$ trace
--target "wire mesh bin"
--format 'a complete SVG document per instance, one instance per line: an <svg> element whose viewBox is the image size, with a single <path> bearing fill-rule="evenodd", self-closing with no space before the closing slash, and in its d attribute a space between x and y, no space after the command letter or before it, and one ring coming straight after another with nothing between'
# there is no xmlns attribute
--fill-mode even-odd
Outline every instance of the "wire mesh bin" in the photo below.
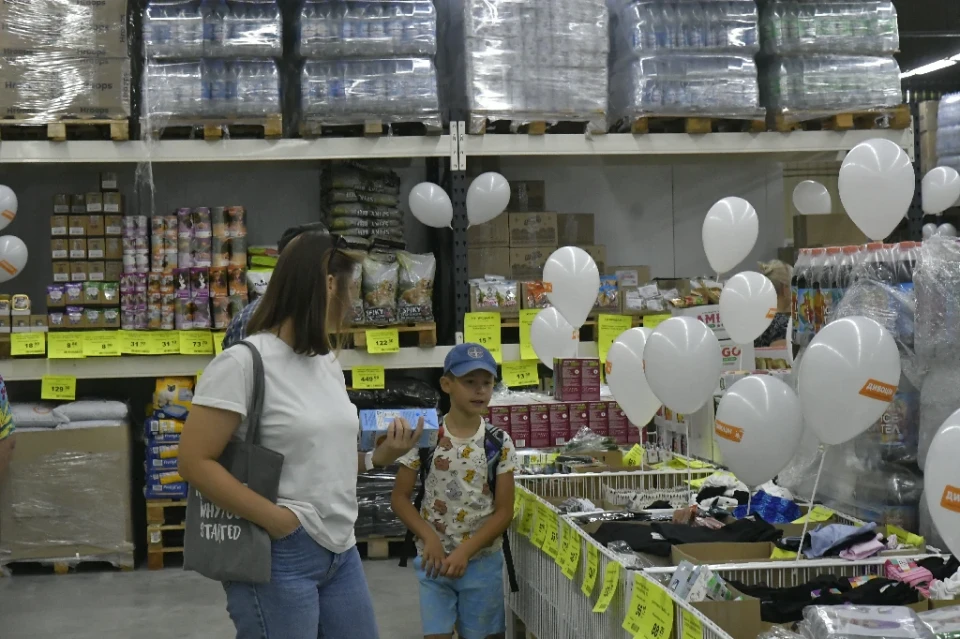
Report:
<svg viewBox="0 0 960 639"><path fill-rule="evenodd" d="M663 499L668 500L678 492L689 493L686 482L689 478L701 479L715 472L715 468L697 469L679 471L666 470L648 471L635 471L517 476L517 484L541 497L550 499L576 497L588 499L598 504L604 499L618 506L626 505L625 494L635 494L640 491L649 492L655 499L658 493L663 493Z"/></svg>

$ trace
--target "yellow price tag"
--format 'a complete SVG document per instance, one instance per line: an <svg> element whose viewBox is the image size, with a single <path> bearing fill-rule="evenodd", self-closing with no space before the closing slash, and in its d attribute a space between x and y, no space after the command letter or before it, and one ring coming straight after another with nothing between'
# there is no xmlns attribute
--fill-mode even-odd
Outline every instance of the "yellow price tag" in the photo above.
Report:
<svg viewBox="0 0 960 639"><path fill-rule="evenodd" d="M85 356L92 357L121 356L121 340L117 331L97 331L83 334L83 351Z"/></svg>
<svg viewBox="0 0 960 639"><path fill-rule="evenodd" d="M663 322L671 318L673 316L669 314L657 314L655 315L648 315L643 317L643 326L649 328L654 329L658 326Z"/></svg>
<svg viewBox="0 0 960 639"><path fill-rule="evenodd" d="M558 551L556 557L554 557L556 563L559 567L563 568L570 541L570 532L569 527L561 521L560 524L560 541Z"/></svg>
<svg viewBox="0 0 960 639"><path fill-rule="evenodd" d="M538 358L533 348L530 337L532 323L541 309L525 309L520 311L519 322L520 358L523 360L529 360L538 361Z"/></svg>
<svg viewBox="0 0 960 639"><path fill-rule="evenodd" d="M183 355L211 355L213 352L213 340L211 332L206 330L192 330L190 331L179 331L179 352Z"/></svg>
<svg viewBox="0 0 960 639"><path fill-rule="evenodd" d="M603 613L608 609L618 588L620 573L620 564L615 561L609 561L605 569L602 589L597 601L593 609L593 613Z"/></svg>
<svg viewBox="0 0 960 639"><path fill-rule="evenodd" d="M703 639L703 630L701 621L685 609L681 609L682 621L683 625L681 639Z"/></svg>
<svg viewBox="0 0 960 639"><path fill-rule="evenodd" d="M356 389L385 389L385 371L384 367L378 366L361 366L352 368L352 386Z"/></svg>
<svg viewBox="0 0 960 639"><path fill-rule="evenodd" d="M535 386L539 385L538 361L512 361L510 362L503 362L501 368L503 381L506 386L512 388L516 387Z"/></svg>
<svg viewBox="0 0 960 639"><path fill-rule="evenodd" d="M225 337L226 333L221 331L222 332L215 332L212 334L214 346L214 355L220 355L223 351L223 341Z"/></svg>
<svg viewBox="0 0 960 639"><path fill-rule="evenodd" d="M609 314L600 314L598 318L598 342L599 358L602 366L606 367L606 357L610 347L617 338L624 332L628 330L632 327L633 318L629 316Z"/></svg>
<svg viewBox="0 0 960 639"><path fill-rule="evenodd" d="M639 574L635 572L635 582L644 581L646 585L646 596L643 613L639 618L640 629L634 636L653 639L665 639L671 636L674 620L674 605L666 591L642 578Z"/></svg>
<svg viewBox="0 0 960 639"><path fill-rule="evenodd" d="M524 502L522 508L522 513L519 528L520 535L530 538L533 531L533 528L535 516L535 502L530 494L526 494L524 497Z"/></svg>
<svg viewBox="0 0 960 639"><path fill-rule="evenodd" d="M521 513L524 499L519 490L515 490L514 494L513 517L515 520L520 513Z"/></svg>
<svg viewBox="0 0 960 639"><path fill-rule="evenodd" d="M164 355L181 354L180 341L180 333L175 331L162 331L160 332L150 332L149 335L150 346L149 347L151 355Z"/></svg>
<svg viewBox="0 0 960 639"><path fill-rule="evenodd" d="M635 444L623 457L623 462L624 466L641 466L644 456L644 449L639 444Z"/></svg>
<svg viewBox="0 0 960 639"><path fill-rule="evenodd" d="M497 363L502 363L501 332L501 317L499 313L491 312L484 312L480 313L465 313L464 318L464 342L469 343L476 343L485 347L493 356Z"/></svg>
<svg viewBox="0 0 960 639"><path fill-rule="evenodd" d="M68 332L61 333L53 332L48 334L48 358L53 359L73 359L84 358L84 351L82 334L78 333Z"/></svg>
<svg viewBox="0 0 960 639"><path fill-rule="evenodd" d="M565 553L562 571L567 578L572 581L576 574L579 563L581 548L581 541L580 536L575 530L571 528L568 535L569 543Z"/></svg>
<svg viewBox="0 0 960 639"><path fill-rule="evenodd" d="M46 351L46 333L13 333L11 336L11 356L37 355L43 355Z"/></svg>
<svg viewBox="0 0 960 639"><path fill-rule="evenodd" d="M543 508L547 524L547 535L542 548L549 557L556 559L559 552L559 536L558 521L555 513L548 507Z"/></svg>
<svg viewBox="0 0 960 639"><path fill-rule="evenodd" d="M365 331L366 336L368 354L385 354L396 353L400 351L399 340L399 334L397 328L389 328L387 329L372 329Z"/></svg>
<svg viewBox="0 0 960 639"><path fill-rule="evenodd" d="M152 341L149 333L140 331L120 330L119 335L121 353L133 355L147 355L151 354Z"/></svg>
<svg viewBox="0 0 960 639"><path fill-rule="evenodd" d="M584 595L588 597L592 594L597 580L599 568L599 551L595 545L588 543L587 563L586 570L584 574L584 579L581 586L581 590Z"/></svg>
<svg viewBox="0 0 960 639"><path fill-rule="evenodd" d="M41 399L45 400L64 401L74 401L76 396L76 378L71 376L43 376L41 382Z"/></svg>
<svg viewBox="0 0 960 639"><path fill-rule="evenodd" d="M534 533L531 539L532 543L538 548L542 549L547 539L549 533L548 510L541 503L536 503L536 520Z"/></svg>

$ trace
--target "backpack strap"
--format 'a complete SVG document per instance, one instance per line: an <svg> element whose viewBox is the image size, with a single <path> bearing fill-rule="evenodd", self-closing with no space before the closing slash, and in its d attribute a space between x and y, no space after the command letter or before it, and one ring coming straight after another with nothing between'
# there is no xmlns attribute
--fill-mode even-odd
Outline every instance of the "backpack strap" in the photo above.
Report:
<svg viewBox="0 0 960 639"><path fill-rule="evenodd" d="M418 452L419 456L420 466L418 474L418 484L413 503L419 517L425 495L425 486L436 448L420 448ZM415 536L411 530L407 529L403 542L399 565L401 567L407 567L409 557L416 556ZM442 426L439 428L437 440L439 442L444 435Z"/></svg>
<svg viewBox="0 0 960 639"><path fill-rule="evenodd" d="M495 500L498 468L505 442L505 434L503 430L486 422L485 431L485 451L487 459L488 474L487 481L492 495ZM508 534L505 530L502 536L503 544L504 561L506 568L511 592L515 593L519 591Z"/></svg>

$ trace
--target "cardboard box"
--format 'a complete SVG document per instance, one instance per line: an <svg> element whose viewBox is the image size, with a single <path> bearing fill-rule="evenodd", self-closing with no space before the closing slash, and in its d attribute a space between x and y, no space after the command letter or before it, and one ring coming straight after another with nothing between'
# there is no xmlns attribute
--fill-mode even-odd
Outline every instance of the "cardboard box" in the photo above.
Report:
<svg viewBox="0 0 960 639"><path fill-rule="evenodd" d="M527 212L525 213L508 213L510 247L558 246L558 240L557 217L556 213L540 212Z"/></svg>
<svg viewBox="0 0 960 639"><path fill-rule="evenodd" d="M520 248L511 248L509 261L511 276L518 281L542 279L544 265L552 253L557 250L557 245Z"/></svg>
<svg viewBox="0 0 960 639"><path fill-rule="evenodd" d="M530 405L529 410L530 438L528 445L534 448L543 448L550 447L554 445L551 439L550 420L550 409L551 405L546 403L536 403Z"/></svg>
<svg viewBox="0 0 960 639"><path fill-rule="evenodd" d="M545 181L510 181L511 196L506 211L522 212L543 210L546 208L545 191Z"/></svg>
<svg viewBox="0 0 960 639"><path fill-rule="evenodd" d="M116 215L108 214L104 216L104 225L105 235L109 237L121 237L123 226L122 215Z"/></svg>
<svg viewBox="0 0 960 639"><path fill-rule="evenodd" d="M510 260L510 250L506 248L496 248L492 247L476 248L470 247L467 252L468 258L468 278L482 278L488 275L497 275L507 277L511 277Z"/></svg>
<svg viewBox="0 0 960 639"><path fill-rule="evenodd" d="M29 317L29 322L32 332L48 332L48 323L46 315L38 314L31 314Z"/></svg>
<svg viewBox="0 0 960 639"><path fill-rule="evenodd" d="M567 359L554 359L554 398L559 401L580 401L582 390L582 360L575 358Z"/></svg>
<svg viewBox="0 0 960 639"><path fill-rule="evenodd" d="M591 213L562 213L557 215L558 239L558 245L565 246L594 245L595 241L595 216Z"/></svg>
<svg viewBox="0 0 960 639"><path fill-rule="evenodd" d="M517 448L525 448L531 445L529 443L531 434L530 427L530 414L529 405L515 404L509 406L510 422L510 434Z"/></svg>
<svg viewBox="0 0 960 639"><path fill-rule="evenodd" d="M569 427L570 439L573 439L583 427L589 427L589 411L587 402L574 402L568 404L569 416Z"/></svg>
<svg viewBox="0 0 960 639"><path fill-rule="evenodd" d="M549 405L549 422L551 445L560 446L566 444L570 438L570 414L569 405L565 403L554 403Z"/></svg>
<svg viewBox="0 0 960 639"><path fill-rule="evenodd" d="M600 392L601 380L600 378L601 366L599 359L583 359L581 369L581 394L580 399L586 401L600 401Z"/></svg>
<svg viewBox="0 0 960 639"><path fill-rule="evenodd" d="M11 460L8 482L0 496L0 555L7 561L27 561L61 559L79 556L94 558L102 557L116 563L133 567L133 551L131 518L130 433L127 426L92 428L24 430L17 432L16 453Z"/></svg>
<svg viewBox="0 0 960 639"><path fill-rule="evenodd" d="M467 229L468 249L484 247L509 247L510 232L508 215L501 214L493 220L483 224L472 226Z"/></svg>
<svg viewBox="0 0 960 639"><path fill-rule="evenodd" d="M51 256L53 260L66 260L69 256L69 240L64 237L60 237L51 239Z"/></svg>
<svg viewBox="0 0 960 639"><path fill-rule="evenodd" d="M755 542L753 543L699 543L678 545L671 548L671 558L675 566L685 560L695 564L709 564L769 561L775 548L774 544L770 542Z"/></svg>
<svg viewBox="0 0 960 639"><path fill-rule="evenodd" d="M104 220L104 216L100 214L92 214L88 216L87 231L87 236L93 236L102 237L105 235Z"/></svg>
<svg viewBox="0 0 960 639"><path fill-rule="evenodd" d="M87 250L87 256L93 260L103 260L105 257L105 238L101 237L92 237L86 240Z"/></svg>
<svg viewBox="0 0 960 639"><path fill-rule="evenodd" d="M87 258L87 243L85 238L69 238L69 258L72 260L83 260Z"/></svg>
<svg viewBox="0 0 960 639"><path fill-rule="evenodd" d="M68 221L68 235L71 237L85 237L87 233L88 215L70 215Z"/></svg>
<svg viewBox="0 0 960 639"><path fill-rule="evenodd" d="M625 445L629 443L628 432L631 426L625 413L616 401L607 403L608 431L609 436L619 445Z"/></svg>
<svg viewBox="0 0 960 639"><path fill-rule="evenodd" d="M100 174L100 190L106 192L115 191L119 191L119 182L117 173L113 172L104 172Z"/></svg>
<svg viewBox="0 0 960 639"><path fill-rule="evenodd" d="M70 267L70 281L77 282L86 281L88 276L88 263L80 261L82 262L70 262L69 269Z"/></svg>
<svg viewBox="0 0 960 639"><path fill-rule="evenodd" d="M605 437L609 435L609 423L607 411L607 402L596 401L588 403L588 425L591 430L598 435Z"/></svg>
<svg viewBox="0 0 960 639"><path fill-rule="evenodd" d="M104 265L104 280L108 282L119 282L123 273L123 265L121 261L106 261Z"/></svg>
<svg viewBox="0 0 960 639"><path fill-rule="evenodd" d="M85 194L75 194L70 196L70 215L86 214L86 198Z"/></svg>
<svg viewBox="0 0 960 639"><path fill-rule="evenodd" d="M56 237L64 237L68 235L69 221L68 215L64 214L56 214L51 217L51 236Z"/></svg>
<svg viewBox="0 0 960 639"><path fill-rule="evenodd" d="M123 214L123 198L121 193L107 192L103 193L104 207L104 214Z"/></svg>
<svg viewBox="0 0 960 639"><path fill-rule="evenodd" d="M103 198L101 192L93 192L85 194L86 208L86 212L92 214L102 214L103 210Z"/></svg>
<svg viewBox="0 0 960 639"><path fill-rule="evenodd" d="M127 0L5 0L0 6L0 21L4 26L1 42L11 41L12 48L74 53L85 56L113 56L120 57L128 55L127 44Z"/></svg>
<svg viewBox="0 0 960 639"><path fill-rule="evenodd" d="M920 102L918 106L919 116L919 129L921 133L929 131L937 131L938 125L939 101L934 100Z"/></svg>
<svg viewBox="0 0 960 639"><path fill-rule="evenodd" d="M129 58L106 58L64 57L57 59L57 64L47 63L46 56L29 54L15 57L0 57L0 84L8 89L0 94L0 112L4 115L16 115L54 117L124 117L130 115L130 99L131 75ZM29 92L31 99L25 102L24 94ZM75 90L79 84L84 90Z"/></svg>
<svg viewBox="0 0 960 639"><path fill-rule="evenodd" d="M365 409L359 411L360 425L360 450L373 450L379 442L384 437L389 426L396 417L403 417L414 427L419 419L423 415L425 423L423 435L418 443L419 448L436 446L439 427L439 415L435 409Z"/></svg>
<svg viewBox="0 0 960 639"><path fill-rule="evenodd" d="M70 281L70 263L65 261L54 261L52 264L52 278L54 282L61 283Z"/></svg>
<svg viewBox="0 0 960 639"><path fill-rule="evenodd" d="M488 419L491 425L501 429L510 434L510 407L506 405L500 406L490 406L488 410Z"/></svg>
<svg viewBox="0 0 960 639"><path fill-rule="evenodd" d="M606 262L607 264L606 247L603 245L580 245L579 247L588 253L593 258L597 265L600 273L606 273Z"/></svg>
<svg viewBox="0 0 960 639"><path fill-rule="evenodd" d="M121 260L123 253L122 240L118 237L106 237L102 239L104 253L103 258L107 260Z"/></svg>
<svg viewBox="0 0 960 639"><path fill-rule="evenodd" d="M650 270L649 266L641 265L636 266L607 266L607 273L616 276L619 287L638 287L650 281Z"/></svg>

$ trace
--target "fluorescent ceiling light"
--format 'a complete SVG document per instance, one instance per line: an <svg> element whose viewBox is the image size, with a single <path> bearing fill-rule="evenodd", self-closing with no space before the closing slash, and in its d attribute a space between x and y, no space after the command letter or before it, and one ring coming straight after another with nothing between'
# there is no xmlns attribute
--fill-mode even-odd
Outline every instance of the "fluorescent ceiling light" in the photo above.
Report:
<svg viewBox="0 0 960 639"><path fill-rule="evenodd" d="M949 58L950 60L955 61L960 61L960 53Z"/></svg>
<svg viewBox="0 0 960 639"><path fill-rule="evenodd" d="M958 60L952 58L950 59L942 59L906 72L901 73L900 77L903 78L911 77L917 75L923 75L956 65ZM960 59L960 55L956 56L956 58Z"/></svg>

